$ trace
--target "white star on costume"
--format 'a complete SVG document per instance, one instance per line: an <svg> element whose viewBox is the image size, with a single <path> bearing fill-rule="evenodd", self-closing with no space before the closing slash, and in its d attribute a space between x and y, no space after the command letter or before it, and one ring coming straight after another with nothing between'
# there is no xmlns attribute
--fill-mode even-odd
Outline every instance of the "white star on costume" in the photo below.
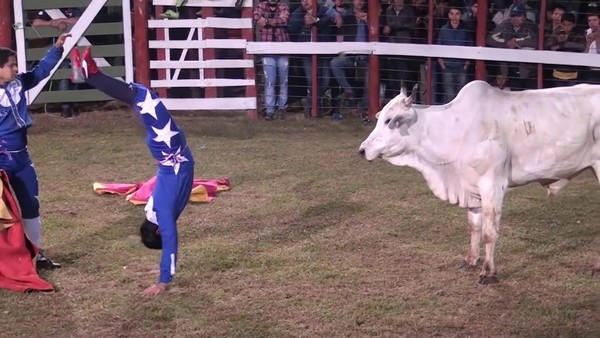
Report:
<svg viewBox="0 0 600 338"><path fill-rule="evenodd" d="M158 120L156 113L156 107L160 102L159 98L153 99L149 90L146 90L146 95L143 102L141 102L137 103L137 106L141 108L141 110L140 114L148 114L153 117L154 117L154 119Z"/></svg>
<svg viewBox="0 0 600 338"><path fill-rule="evenodd" d="M177 176L180 165L180 163L190 161L184 156L180 155L181 151L181 147L180 146L174 154L170 154L163 152L162 153L165 157L161 162L160 160L160 164L164 166L170 166L174 168L174 172Z"/></svg>
<svg viewBox="0 0 600 338"><path fill-rule="evenodd" d="M170 149L171 147L171 138L179 133L180 132L171 130L171 119L169 119L165 126L161 129L159 129L152 127L153 131L158 135L152 139L156 142L164 142Z"/></svg>

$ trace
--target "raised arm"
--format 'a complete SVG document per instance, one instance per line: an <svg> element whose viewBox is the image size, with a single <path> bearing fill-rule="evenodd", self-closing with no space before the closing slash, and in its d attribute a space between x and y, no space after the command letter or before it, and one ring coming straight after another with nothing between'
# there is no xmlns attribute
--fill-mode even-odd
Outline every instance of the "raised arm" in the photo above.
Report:
<svg viewBox="0 0 600 338"><path fill-rule="evenodd" d="M57 65L64 51L63 46L66 38L71 36L71 34L63 33L58 38L54 46L50 48L46 54L35 67L31 70L22 74L21 76L22 84L25 90L28 90L36 86L42 80L50 75L50 71Z"/></svg>

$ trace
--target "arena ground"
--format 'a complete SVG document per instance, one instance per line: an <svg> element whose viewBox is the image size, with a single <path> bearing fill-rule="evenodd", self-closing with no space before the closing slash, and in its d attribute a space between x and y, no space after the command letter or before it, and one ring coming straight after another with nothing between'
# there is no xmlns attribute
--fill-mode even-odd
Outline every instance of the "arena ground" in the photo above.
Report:
<svg viewBox="0 0 600 338"><path fill-rule="evenodd" d="M296 115L283 121L249 122L243 114L176 114L177 122L185 129L197 162L196 176L204 178L230 177L233 190L220 193L214 203L189 205L180 221L180 264L173 288L167 296L143 301L138 293L155 279L159 253L143 248L136 233L144 211L126 202L123 196L97 196L92 191L93 181L126 182L144 181L154 175L155 168L133 114L120 111L85 112L71 121L47 114L35 114L35 125L30 131L30 149L39 173L46 253L65 265L62 269L42 274L59 289L55 294L19 294L0 290L1 336L14 337L298 337L382 336L505 337L592 336L600 330L598 290L600 279L589 275L600 254L600 189L591 173L574 180L557 200L547 200L544 189L535 184L511 192L506 201L500 241L496 253L500 284L484 287L476 284L478 271L467 272L457 269L469 243L465 211L435 199L418 172L381 162L367 163L358 157L357 148L373 127L354 120L337 123L327 119L306 121Z"/></svg>

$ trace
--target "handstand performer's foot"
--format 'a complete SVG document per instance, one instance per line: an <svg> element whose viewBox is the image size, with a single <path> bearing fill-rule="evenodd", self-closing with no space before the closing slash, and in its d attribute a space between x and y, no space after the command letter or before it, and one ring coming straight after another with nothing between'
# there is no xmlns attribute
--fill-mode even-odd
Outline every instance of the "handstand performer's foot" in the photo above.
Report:
<svg viewBox="0 0 600 338"><path fill-rule="evenodd" d="M82 69L82 64L78 48L75 46L71 51L71 57L72 67L76 69ZM76 78L76 74L72 71L71 74L70 78L73 83L81 82L82 80L83 79L78 79ZM82 75L85 76L85 74Z"/></svg>
<svg viewBox="0 0 600 338"><path fill-rule="evenodd" d="M87 77L88 77L95 74L99 72L99 70L91 54L91 47L88 46L84 51L82 56L87 65Z"/></svg>

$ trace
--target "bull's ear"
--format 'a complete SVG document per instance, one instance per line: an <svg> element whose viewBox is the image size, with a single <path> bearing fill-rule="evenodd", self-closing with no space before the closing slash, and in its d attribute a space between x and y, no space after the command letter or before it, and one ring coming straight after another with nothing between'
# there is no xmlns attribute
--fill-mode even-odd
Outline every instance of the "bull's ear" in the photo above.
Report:
<svg viewBox="0 0 600 338"><path fill-rule="evenodd" d="M388 127L391 129L398 129L404 126L409 127L413 125L417 120L417 115L414 113L407 113L399 115L398 115L391 119L392 120L388 123Z"/></svg>
<svg viewBox="0 0 600 338"><path fill-rule="evenodd" d="M375 116L376 119L378 119L380 115L380 112L382 111L378 111Z"/></svg>
<svg viewBox="0 0 600 338"><path fill-rule="evenodd" d="M401 79L400 83L401 91L400 89L400 94L406 97L407 95L408 97L407 93L407 90L405 86L404 80L402 79Z"/></svg>
<svg viewBox="0 0 600 338"><path fill-rule="evenodd" d="M415 84L411 92L411 94L405 102L406 105L409 106L410 106L415 102L416 98L416 94L418 90L418 84L419 83Z"/></svg>

